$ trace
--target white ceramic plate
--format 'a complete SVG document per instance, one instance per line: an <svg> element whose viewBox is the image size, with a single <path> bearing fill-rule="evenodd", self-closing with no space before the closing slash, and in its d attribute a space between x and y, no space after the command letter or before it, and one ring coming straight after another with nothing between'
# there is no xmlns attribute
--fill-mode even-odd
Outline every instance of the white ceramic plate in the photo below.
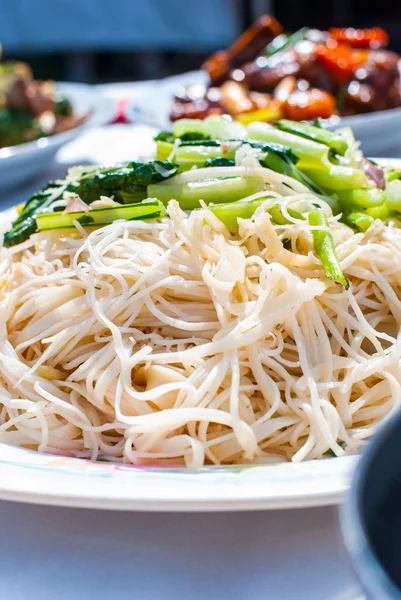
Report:
<svg viewBox="0 0 401 600"><path fill-rule="evenodd" d="M113 99L103 96L89 85L72 83L57 83L57 89L72 102L74 112L79 115L89 110L90 114L87 120L81 125L63 133L7 148L0 149L0 187L2 192L14 185L19 185L24 181L35 175L47 166L49 162L63 145L77 137L81 133L89 128L104 125L112 121L115 115L115 103Z"/></svg>
<svg viewBox="0 0 401 600"><path fill-rule="evenodd" d="M361 141L361 147L365 155L383 157L401 155L401 108L393 109L349 117L343 117L334 127L348 126L352 127L356 138ZM186 86L195 83L207 83L208 78L205 72L195 71L176 76L166 78L159 81L149 82L148 92L142 91L141 95L133 102L129 106L127 113L128 118L135 122L141 122L166 131L172 127L169 119L174 93L180 86Z"/></svg>
<svg viewBox="0 0 401 600"><path fill-rule="evenodd" d="M54 456L0 444L0 499L4 499L53 505L122 510L161 511L223 511L298 508L336 504L342 500L349 487L353 469L358 461L356 456L307 461L300 464L289 463L264 466L209 467L197 471L190 471L184 468L138 467ZM15 208L0 214L0 231L4 231L15 216ZM145 140L149 142L153 132L145 129L136 133L137 142L141 148ZM401 160L387 159L379 162L401 168Z"/></svg>
<svg viewBox="0 0 401 600"><path fill-rule="evenodd" d="M356 462L356 457L347 457L305 462L298 465L288 463L271 466L229 467L210 467L197 471L190 471L183 468L143 468L52 456L0 444L0 498L10 500L53 505L106 509L153 511L222 511L296 508L335 504L340 502L349 486L352 470Z"/></svg>
<svg viewBox="0 0 401 600"><path fill-rule="evenodd" d="M290 463L261 466L207 467L195 472L182 468L150 467L138 467L49 455L7 445L0 443L0 499L55 505L105 509L156 511L216 511L297 508L335 504L340 502L350 483L351 474L357 458L353 456L294 464ZM10 222L17 215L14 208L0 214L0 232L6 230Z"/></svg>

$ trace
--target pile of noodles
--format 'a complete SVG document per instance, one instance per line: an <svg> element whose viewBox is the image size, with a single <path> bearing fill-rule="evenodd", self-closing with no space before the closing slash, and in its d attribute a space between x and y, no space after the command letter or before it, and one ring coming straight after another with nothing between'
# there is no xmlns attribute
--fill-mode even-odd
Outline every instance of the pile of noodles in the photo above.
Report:
<svg viewBox="0 0 401 600"><path fill-rule="evenodd" d="M356 234L330 215L340 264L350 282L349 291L327 279L314 249L308 221L293 220L286 210L290 204L305 212L315 197L299 194L279 199L291 225L275 226L264 208L278 200L274 192L250 220L240 221L239 236L232 236L207 208L185 214L174 200L169 203L168 216L162 222L120 221L95 231L64 234L57 232L35 235L19 246L0 251L0 441L56 454L141 464L182 464L196 468L206 464L295 461L356 452L382 419L401 404L401 231L376 221L365 234Z"/></svg>

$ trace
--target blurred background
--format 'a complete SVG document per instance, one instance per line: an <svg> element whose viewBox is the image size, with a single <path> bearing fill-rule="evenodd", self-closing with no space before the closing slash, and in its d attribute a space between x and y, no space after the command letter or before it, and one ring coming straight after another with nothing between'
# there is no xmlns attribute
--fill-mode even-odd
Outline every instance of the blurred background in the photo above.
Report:
<svg viewBox="0 0 401 600"><path fill-rule="evenodd" d="M387 0L369 4L364 0L221 0L36 0L0 0L0 41L3 45L4 58L16 58L30 63L37 78L96 83L153 79L196 69L211 51L224 48L259 16L267 12L274 14L287 30L295 30L305 25L324 29L333 26L348 26L361 27L380 26L387 30L390 36L392 50L401 52L401 3Z"/></svg>

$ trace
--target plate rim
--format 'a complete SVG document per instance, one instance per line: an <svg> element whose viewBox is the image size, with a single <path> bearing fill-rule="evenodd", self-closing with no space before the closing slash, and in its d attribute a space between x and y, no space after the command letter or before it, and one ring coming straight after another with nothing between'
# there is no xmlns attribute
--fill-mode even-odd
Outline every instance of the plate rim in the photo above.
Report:
<svg viewBox="0 0 401 600"><path fill-rule="evenodd" d="M158 80L149 80L149 88L148 93L142 93L139 98L128 102L126 112L127 119L131 122L140 123L160 128L165 128L168 124L163 118L159 120L154 120L150 117L146 118L146 113L141 109L141 105L146 104L146 100L155 88L160 90L160 85L167 88L175 83L177 86L186 84L185 78L191 79L203 83L207 82L207 74L201 70L196 70L182 73L178 75L168 76ZM364 113L356 115L344 116L340 117L338 123L332 126L336 128L343 127L356 127L367 123L372 124L389 120L400 115L401 115L401 106L383 110Z"/></svg>
<svg viewBox="0 0 401 600"><path fill-rule="evenodd" d="M64 132L48 136L44 136L38 139L12 146L6 147L0 149L0 162L16 158L25 157L34 152L63 145L76 137L86 130L95 127L105 125L113 120L116 115L116 104L114 100L106 95L96 90L96 87L89 84L70 82L61 82L57 81L55 84L56 90L67 96L72 98L77 95L84 96L91 100L93 107L93 111L83 123Z"/></svg>
<svg viewBox="0 0 401 600"><path fill-rule="evenodd" d="M196 472L178 468L153 467L149 468L98 462L73 458L42 454L35 451L0 444L0 457L3 452L12 456L14 460L0 459L0 499L37 504L113 510L125 510L147 512L208 512L291 509L333 505L340 503L349 488L351 475L360 457L351 456L299 463L283 463L272 465L251 465L243 467L206 467ZM322 489L319 473L322 469L327 487ZM295 493L291 473L296 471L297 478ZM263 478L270 473L279 476ZM30 462L24 462L24 453Z"/></svg>

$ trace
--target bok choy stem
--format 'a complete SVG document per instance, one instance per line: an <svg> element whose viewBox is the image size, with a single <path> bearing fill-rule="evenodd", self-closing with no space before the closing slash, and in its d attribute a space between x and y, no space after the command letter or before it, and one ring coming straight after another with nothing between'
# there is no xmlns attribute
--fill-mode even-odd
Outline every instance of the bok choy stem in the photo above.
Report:
<svg viewBox="0 0 401 600"><path fill-rule="evenodd" d="M349 283L341 269L337 256L333 237L329 227L328 221L324 212L321 208L317 208L308 213L309 226L318 227L312 231L316 254L318 255L322 263L325 274L331 280L341 284L347 289L349 288Z"/></svg>
<svg viewBox="0 0 401 600"><path fill-rule="evenodd" d="M74 221L78 222L84 227L93 227L104 226L121 219L128 220L140 220L159 219L163 218L165 211L164 205L158 200L150 200L134 204L90 209L86 212L82 211L78 212L63 213L57 212L40 214L36 218L38 231L44 231L74 228Z"/></svg>

